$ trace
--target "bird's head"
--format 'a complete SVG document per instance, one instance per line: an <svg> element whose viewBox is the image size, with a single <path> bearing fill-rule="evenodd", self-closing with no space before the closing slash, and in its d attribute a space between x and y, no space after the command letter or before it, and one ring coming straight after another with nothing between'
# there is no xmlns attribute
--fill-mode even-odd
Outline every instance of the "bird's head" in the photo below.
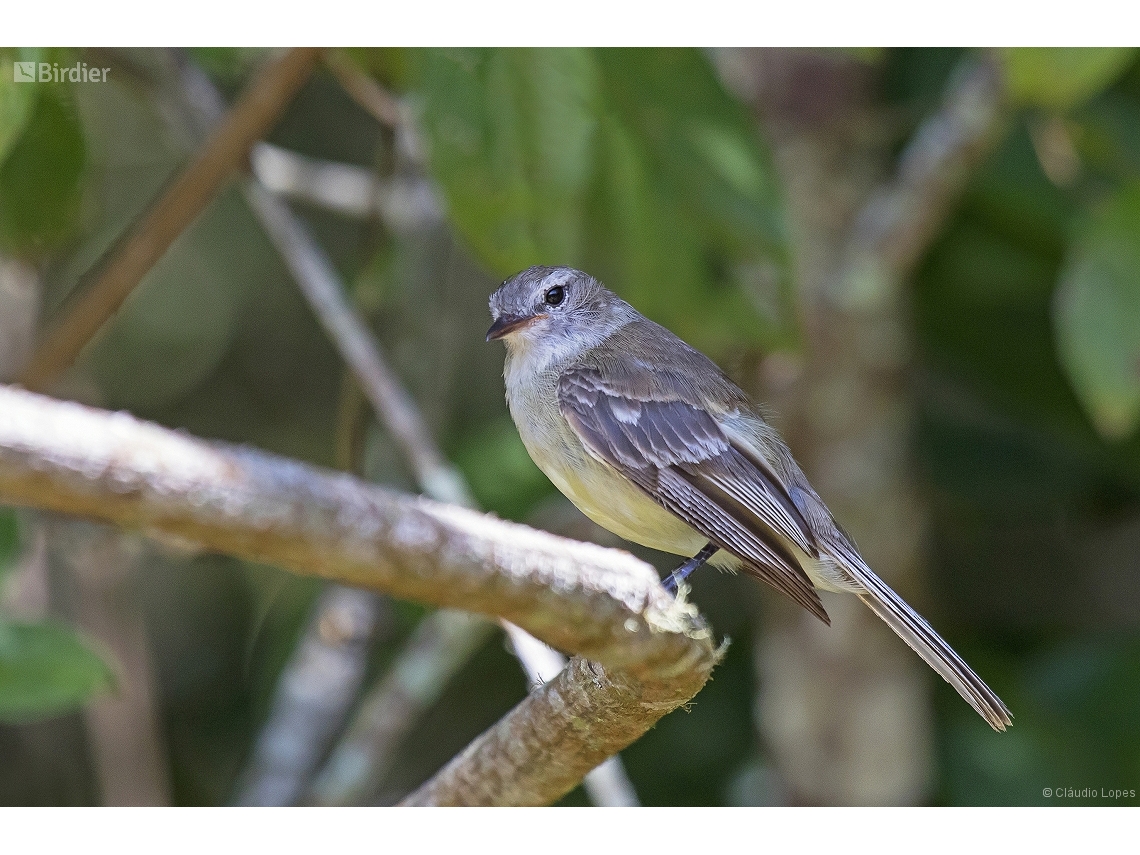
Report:
<svg viewBox="0 0 1140 855"><path fill-rule="evenodd" d="M566 267L531 267L506 280L490 297L489 306L494 321L486 336L487 341L504 339L510 347L525 346L540 341L555 345L566 342L595 340L621 308L627 305L588 274Z"/></svg>

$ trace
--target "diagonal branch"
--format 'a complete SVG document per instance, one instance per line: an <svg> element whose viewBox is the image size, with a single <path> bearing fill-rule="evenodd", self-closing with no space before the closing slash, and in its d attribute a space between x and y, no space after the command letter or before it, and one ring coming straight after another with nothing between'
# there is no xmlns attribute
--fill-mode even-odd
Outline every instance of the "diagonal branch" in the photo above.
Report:
<svg viewBox="0 0 1140 855"><path fill-rule="evenodd" d="M324 55L324 64L333 74L344 91L362 108L381 124L391 128L396 128L405 123L404 109L399 100L340 51L330 51Z"/></svg>
<svg viewBox="0 0 1140 855"><path fill-rule="evenodd" d="M841 298L854 296L859 303L888 289L911 273L950 216L974 171L1002 137L1011 114L999 69L992 57L970 58L956 69L939 110L924 121L899 156L894 174L875 189L857 214L848 235L842 268L835 280Z"/></svg>
<svg viewBox="0 0 1140 855"><path fill-rule="evenodd" d="M596 662L576 658L554 679L529 695L517 708L472 743L402 804L413 806L438 805L545 804L544 791L569 792L581 778L581 766L596 766L612 754L612 744L629 744L643 733L643 715L657 708L663 713L676 707L676 692L670 685L639 682L618 671L608 671ZM528 746L527 752L518 751L519 746Z"/></svg>
<svg viewBox="0 0 1140 855"><path fill-rule="evenodd" d="M292 49L265 69L252 83L191 164L186 167L135 226L119 240L98 268L97 277L69 306L62 321L48 333L21 377L21 385L38 390L47 387L59 373L70 366L107 320L111 318L158 259L213 198L226 178L245 162L251 145L266 134L309 76L319 57L319 49Z"/></svg>
<svg viewBox="0 0 1140 855"><path fill-rule="evenodd" d="M719 656L707 627L693 607L674 601L660 585L652 568L627 554L556 537L460 508L412 498L306 465L247 449L213 445L130 417L63 403L11 388L0 388L0 500L83 516L201 543L212 549L408 599L504 617L553 646L597 661L577 663L523 702L453 761L415 801L481 803L547 803L561 796L602 759L626 746L666 713L689 699L703 686Z"/></svg>
<svg viewBox="0 0 1140 855"><path fill-rule="evenodd" d="M293 215L286 204L256 181L249 181L245 188L246 199L287 264L307 300L358 380L381 422L386 427L409 461L424 492L438 500L472 507L474 502L461 475L445 460L431 439L431 433L414 402L380 354L378 347L359 315L352 307L327 256Z"/></svg>
<svg viewBox="0 0 1140 855"><path fill-rule="evenodd" d="M378 416L406 455L422 489L431 498L472 507L475 503L463 477L441 454L413 399L404 389L349 300L330 260L288 206L256 178L242 183L247 202L287 264L301 290L359 382ZM244 804L294 804L328 739L339 726L363 676L366 636L347 647L341 639L329 640L317 630L334 616L334 603L359 613L364 625L378 604L362 592L340 588L325 592L313 612L308 629L283 672L271 714L258 739L237 799ZM485 629L459 613L445 612L426 621L421 649L436 651L432 683L439 688L459 668L486 635ZM355 745L393 746L430 697L419 697L420 704L410 704L398 681L388 681L369 699L373 728L353 726ZM221 95L191 63L178 64L176 95L196 127L209 127L225 112ZM586 786L597 803L636 804L636 797L617 757L587 775ZM509 622L501 621L527 673L556 674L566 664L561 655L539 644ZM370 781L385 761L385 751L361 753L350 745L343 748L356 762L350 763L356 775ZM326 660L339 663L339 668L315 667Z"/></svg>
<svg viewBox="0 0 1140 855"><path fill-rule="evenodd" d="M330 260L285 203L256 179L244 184L245 198L292 272L296 282L363 388L379 421L387 428L411 465L421 489L431 498L468 507L476 506L465 479L442 455L416 404L387 363L383 352L350 302ZM434 649L439 655L436 685L440 686L473 653L486 630L461 615L442 614L427 622L424 633L437 632L436 638L420 637L421 649ZM561 655L537 643L518 627L504 620L500 621L533 686L541 683L540 672L549 676L560 672L566 663ZM636 804L636 796L617 757L589 774L586 787L597 801ZM385 691L401 683L386 683L369 700L373 723L391 721L385 701L391 699L406 713L417 710L400 691ZM364 725L353 724L356 744L393 745L400 729L388 728L373 741ZM372 764L383 764L383 753L370 752L364 755L345 745L345 749L355 760L366 755L368 762L352 764L358 775L374 779ZM339 747L331 761L344 765L344 754ZM337 76L355 79L343 66ZM403 716L404 725L413 719Z"/></svg>

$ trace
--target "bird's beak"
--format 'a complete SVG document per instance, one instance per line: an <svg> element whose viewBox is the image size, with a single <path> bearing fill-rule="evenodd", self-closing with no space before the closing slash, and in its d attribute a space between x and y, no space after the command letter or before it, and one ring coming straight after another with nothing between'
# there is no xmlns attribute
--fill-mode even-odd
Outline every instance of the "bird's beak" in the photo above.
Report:
<svg viewBox="0 0 1140 855"><path fill-rule="evenodd" d="M505 314L497 318L486 334L486 341L498 340L546 316L542 314L524 316Z"/></svg>

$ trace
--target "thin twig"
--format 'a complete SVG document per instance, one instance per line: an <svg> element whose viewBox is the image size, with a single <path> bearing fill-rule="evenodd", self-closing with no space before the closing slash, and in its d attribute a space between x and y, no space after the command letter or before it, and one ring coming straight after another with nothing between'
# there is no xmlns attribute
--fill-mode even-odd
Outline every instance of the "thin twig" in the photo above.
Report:
<svg viewBox="0 0 1140 855"><path fill-rule="evenodd" d="M257 182L251 181L245 187L246 198L293 274L295 280L358 380L374 409L409 461L425 493L441 501L472 507L473 500L462 477L444 459L430 439L430 432L414 402L382 358L372 336L346 299L339 278L325 254L284 203Z"/></svg>
<svg viewBox="0 0 1140 855"><path fill-rule="evenodd" d="M130 417L61 402L9 387L0 389L0 501L78 515L197 542L220 552L406 598L506 618L549 644L597 661L578 661L525 701L457 758L414 799L418 802L547 803L561 796L601 760L621 749L667 712L688 700L702 687L719 656L706 626L693 608L670 598L651 567L625 553L567 540L453 506L405 496L337 474L251 450L214 445Z"/></svg>
<svg viewBox="0 0 1140 855"><path fill-rule="evenodd" d="M399 101L381 85L365 73L348 58L338 51L329 51L324 58L324 63L334 75L346 93L361 107L380 123L390 128L397 128L404 123L404 116Z"/></svg>
<svg viewBox="0 0 1140 855"><path fill-rule="evenodd" d="M398 235L414 234L439 224L443 218L442 206L430 181L423 176L396 176L383 180L372 170L359 166L315 159L261 141L252 148L251 161L254 174L263 186L279 196L302 201L349 217L368 218L379 216L389 230Z"/></svg>
<svg viewBox="0 0 1140 855"><path fill-rule="evenodd" d="M158 259L215 196L225 179L245 162L250 146L267 132L309 76L319 57L318 49L292 49L259 74L191 164L187 166L137 224L119 240L98 269L97 278L69 305L61 322L50 331L21 376L21 385L38 390L46 387L72 363L110 317L111 318Z"/></svg>
<svg viewBox="0 0 1140 855"><path fill-rule="evenodd" d="M35 268L25 262L10 258L0 252L0 382L7 382L19 373L31 353L40 306L41 282Z"/></svg>

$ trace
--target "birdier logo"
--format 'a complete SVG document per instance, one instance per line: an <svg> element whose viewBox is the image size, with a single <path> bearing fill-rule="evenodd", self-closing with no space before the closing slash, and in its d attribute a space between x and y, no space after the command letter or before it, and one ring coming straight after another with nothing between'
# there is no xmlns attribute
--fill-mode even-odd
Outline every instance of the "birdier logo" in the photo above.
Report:
<svg viewBox="0 0 1140 855"><path fill-rule="evenodd" d="M13 80L17 83L31 82L50 83L105 83L108 79L109 68L97 68L88 66L86 62L77 62L72 66L61 66L57 63L26 61L13 62Z"/></svg>

